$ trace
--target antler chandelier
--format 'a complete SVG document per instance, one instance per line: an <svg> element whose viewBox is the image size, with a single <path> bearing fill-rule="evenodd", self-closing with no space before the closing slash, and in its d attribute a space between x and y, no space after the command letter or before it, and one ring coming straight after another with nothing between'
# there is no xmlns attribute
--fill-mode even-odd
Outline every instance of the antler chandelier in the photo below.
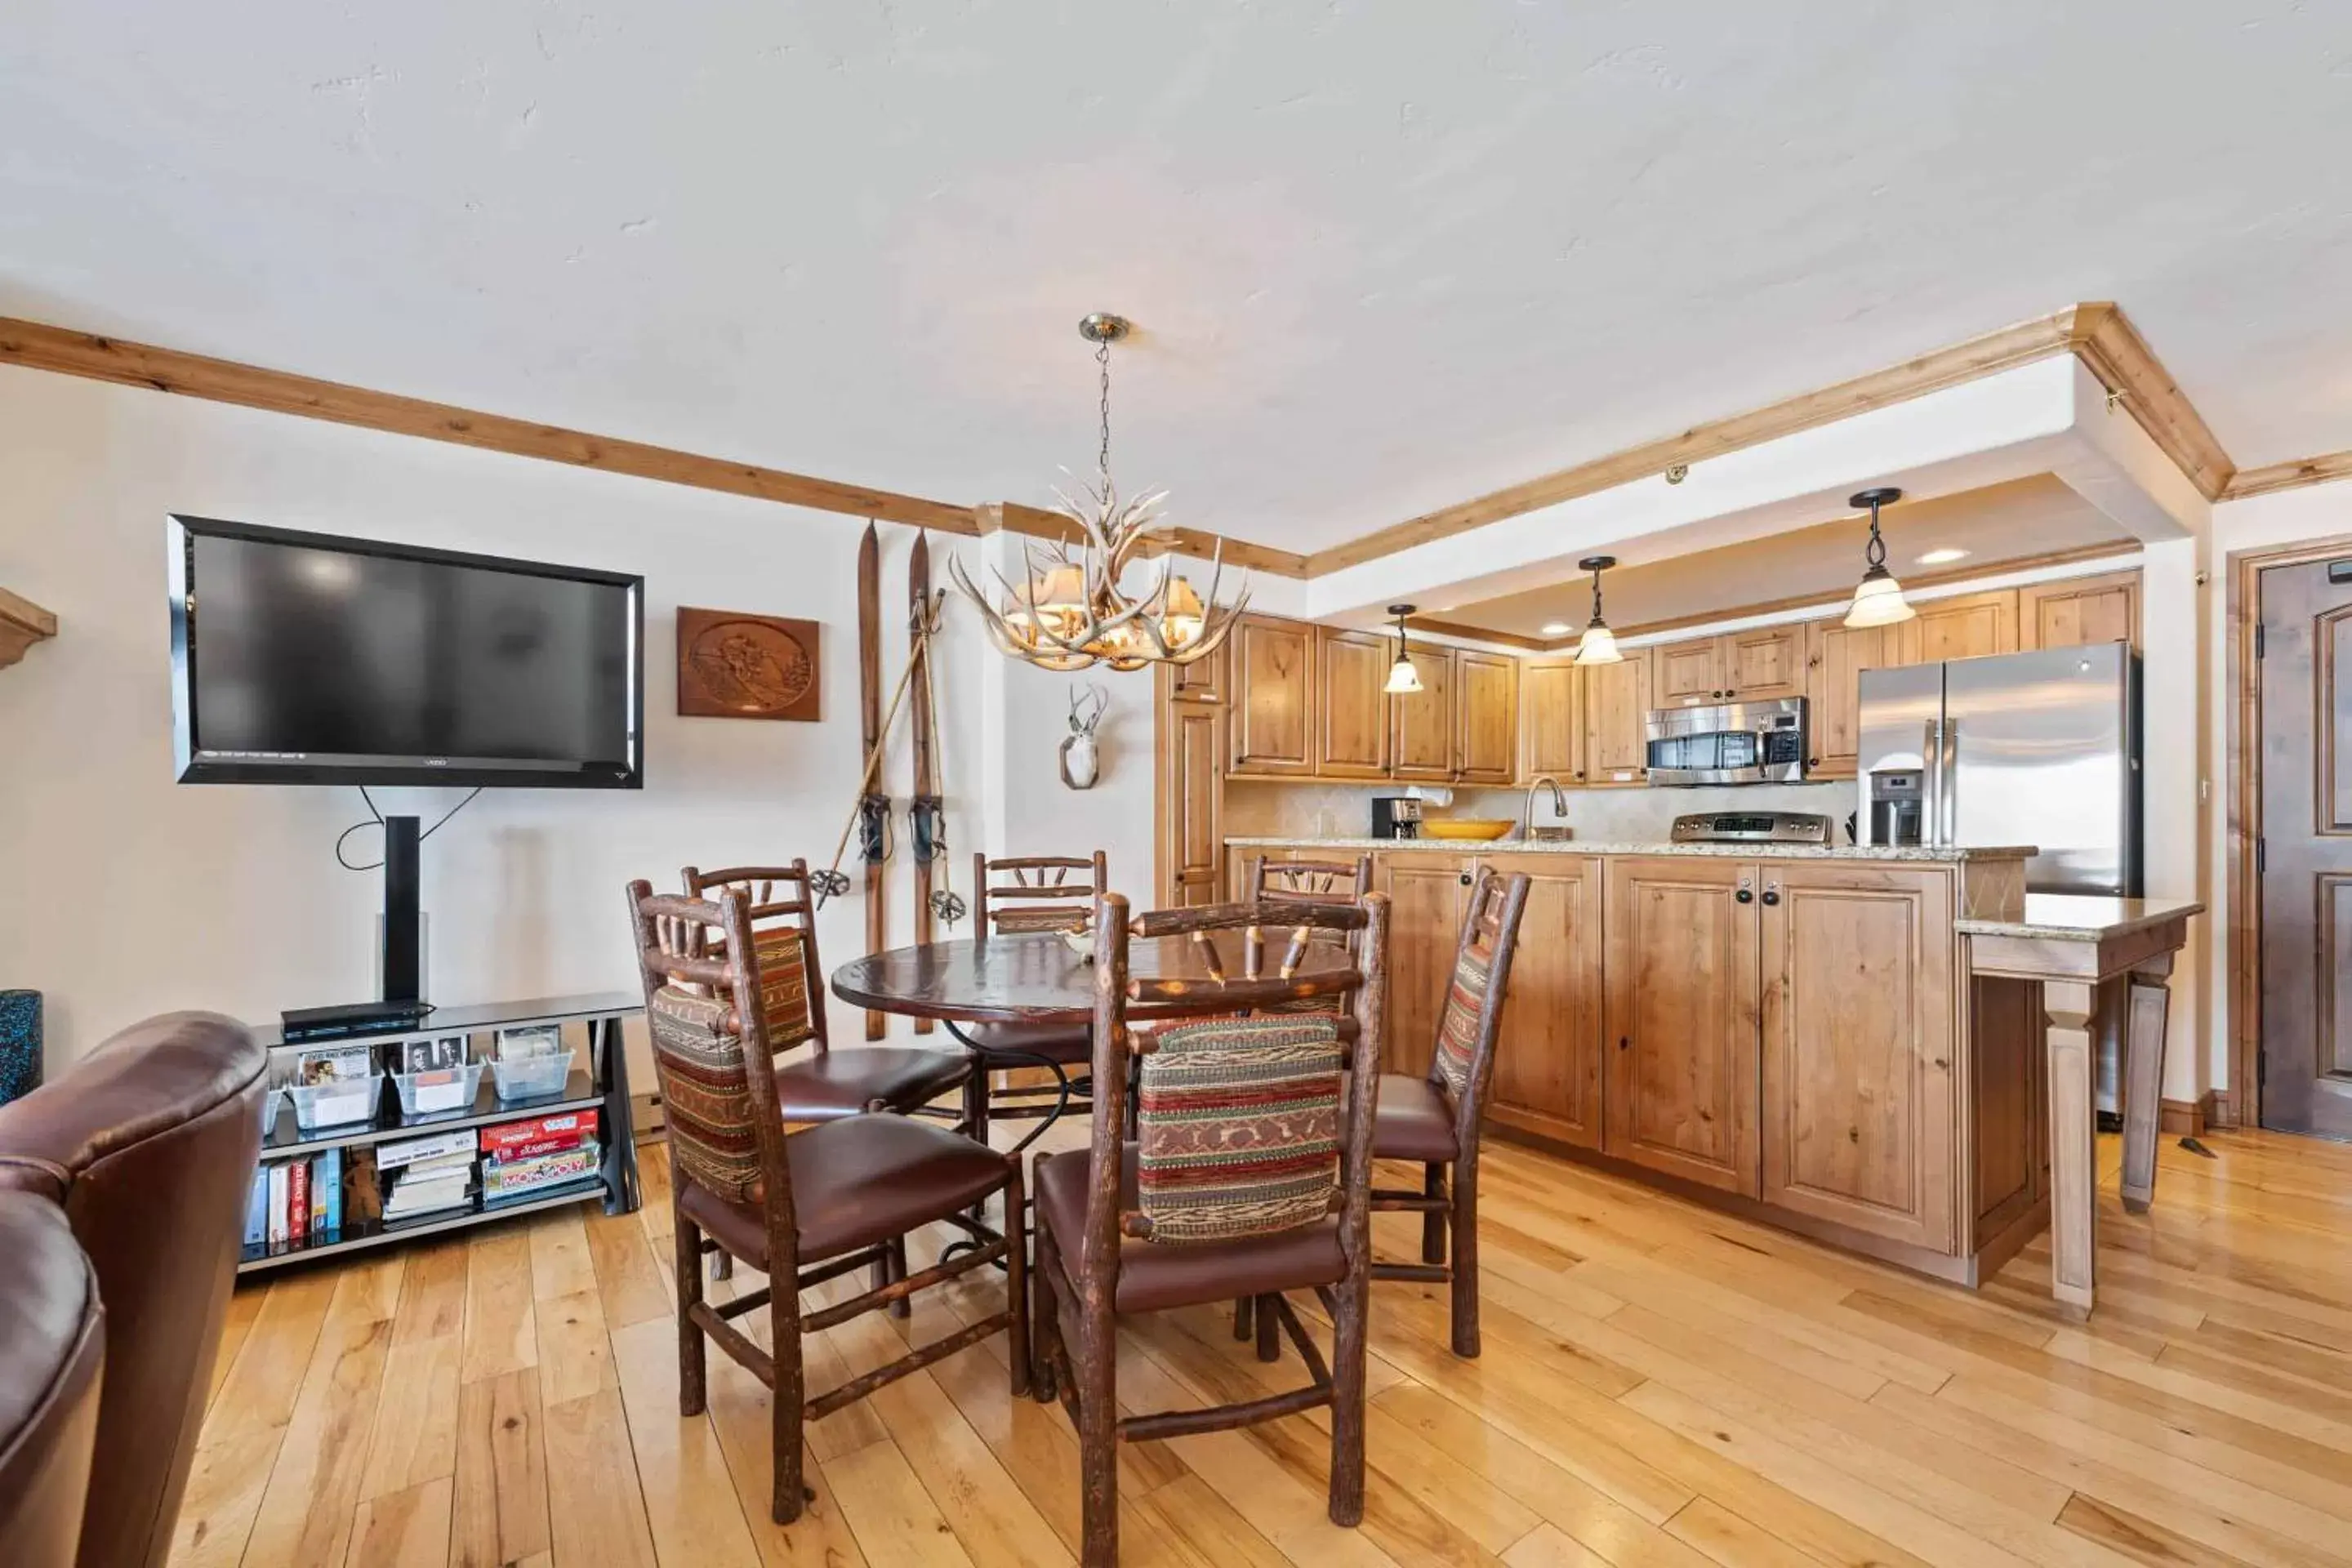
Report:
<svg viewBox="0 0 2352 1568"><path fill-rule="evenodd" d="M1154 663L1186 665L1213 654L1226 637L1249 599L1246 581L1229 606L1215 602L1222 579L1222 542L1215 552L1206 597L1173 570L1174 557L1164 552L1147 573L1147 591L1138 596L1127 593L1122 582L1160 522L1161 490L1122 500L1109 470L1109 350L1130 331L1123 317L1095 312L1080 321L1080 333L1096 344L1100 389L1100 437L1097 481L1080 484L1085 503L1057 489L1058 511L1075 526L1077 539L1024 544L1024 581L1018 588L992 568L1003 598L993 604L954 559L950 569L959 587L978 609L992 641L1005 654L1050 670L1067 673L1103 663L1115 671L1132 671Z"/></svg>

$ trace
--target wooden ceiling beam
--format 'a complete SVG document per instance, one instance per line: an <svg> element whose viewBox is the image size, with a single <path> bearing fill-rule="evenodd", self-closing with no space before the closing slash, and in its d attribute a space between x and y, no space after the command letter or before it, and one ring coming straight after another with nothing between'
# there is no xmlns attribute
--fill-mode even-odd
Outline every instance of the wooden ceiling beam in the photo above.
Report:
<svg viewBox="0 0 2352 1568"><path fill-rule="evenodd" d="M2177 384L2117 305L2105 301L2078 304L2074 309L2075 325L2070 349L2210 501L2221 498L2233 475L2235 465Z"/></svg>

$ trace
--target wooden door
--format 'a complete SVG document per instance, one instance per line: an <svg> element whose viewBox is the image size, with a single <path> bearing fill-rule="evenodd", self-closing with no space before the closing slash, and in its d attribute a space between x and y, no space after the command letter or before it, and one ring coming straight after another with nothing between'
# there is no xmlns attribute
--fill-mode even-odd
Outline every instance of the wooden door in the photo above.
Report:
<svg viewBox="0 0 2352 1568"><path fill-rule="evenodd" d="M1417 1076L1427 1073L1454 962L1471 866L1470 857L1423 851L1391 851L1375 856L1375 885L1391 898L1389 1032L1382 1057L1382 1070Z"/></svg>
<svg viewBox="0 0 2352 1568"><path fill-rule="evenodd" d="M1927 663L2018 651L2018 595L2015 590L1997 590L1931 601L1918 605L1916 617L1896 626L1901 664Z"/></svg>
<svg viewBox="0 0 2352 1568"><path fill-rule="evenodd" d="M1758 868L1756 864L1706 857L1630 857L1607 860L1605 901L1604 1149L1615 1157L1706 1185L1754 1196L1759 1192Z"/></svg>
<svg viewBox="0 0 2352 1568"><path fill-rule="evenodd" d="M1762 1066L1762 1196L1778 1206L1934 1250L1948 1250L1955 1237L1952 892L1948 871L1785 861L1761 865Z"/></svg>
<svg viewBox="0 0 2352 1568"><path fill-rule="evenodd" d="M1809 776L1817 779L1852 778L1857 771L1859 740L1859 676L1864 670L1889 667L1902 662L1897 652L1899 626L1851 629L1835 623L1822 623L1814 627L1808 664Z"/></svg>
<svg viewBox="0 0 2352 1568"><path fill-rule="evenodd" d="M1518 668L1516 658L1459 648L1454 652L1456 721L1454 763L1455 779L1465 784L1509 784L1516 776Z"/></svg>
<svg viewBox="0 0 2352 1568"><path fill-rule="evenodd" d="M2020 648L2030 649L2071 647L2119 640L2139 647L2139 572L2128 571L2031 585L2019 591Z"/></svg>
<svg viewBox="0 0 2352 1568"><path fill-rule="evenodd" d="M1392 642L1378 634L1318 627L1320 698L1315 769L1321 777L1385 778L1389 762L1389 700L1383 689L1392 655Z"/></svg>
<svg viewBox="0 0 2352 1568"><path fill-rule="evenodd" d="M2261 760L2261 1122L2266 1128L2352 1139L2352 554L2344 560L2267 568L2259 573L2258 673Z"/></svg>
<svg viewBox="0 0 2352 1568"><path fill-rule="evenodd" d="M1408 655L1423 683L1423 691L1389 698L1391 776L1400 779L1447 782L1453 777L1454 743L1454 666L1451 649L1426 646L1409 649Z"/></svg>
<svg viewBox="0 0 2352 1568"><path fill-rule="evenodd" d="M1723 678L1727 695L1736 700L1758 700L1801 695L1805 691L1810 626L1800 623L1726 634L1721 638Z"/></svg>
<svg viewBox="0 0 2352 1568"><path fill-rule="evenodd" d="M1582 780L1585 764L1581 678L1572 661L1528 662L1520 668L1520 726L1523 780L1547 773L1566 784Z"/></svg>
<svg viewBox="0 0 2352 1568"><path fill-rule="evenodd" d="M1661 645L1652 650L1656 707L1698 705L1722 700L1727 693L1718 637L1708 637L1678 643Z"/></svg>
<svg viewBox="0 0 2352 1568"><path fill-rule="evenodd" d="M1192 701L1161 701L1158 709L1156 744L1159 789L1157 833L1160 903L1164 907L1191 907L1221 901L1224 854L1222 822L1226 714L1222 706Z"/></svg>
<svg viewBox="0 0 2352 1568"><path fill-rule="evenodd" d="M1486 857L1479 863L1507 876L1525 872L1531 881L1506 995L1487 1114L1499 1122L1577 1145L1597 1148L1601 1142L1601 1058L1602 860L1582 856L1544 853Z"/></svg>
<svg viewBox="0 0 2352 1568"><path fill-rule="evenodd" d="M1315 700L1314 627L1307 624L1253 616L1245 618L1232 633L1231 771L1237 773L1266 775L1310 774L1314 772Z"/></svg>
<svg viewBox="0 0 2352 1568"><path fill-rule="evenodd" d="M1587 782L1592 784L1643 784L1646 773L1646 718L1651 706L1650 654L1645 650L1631 653L1618 664L1583 666Z"/></svg>

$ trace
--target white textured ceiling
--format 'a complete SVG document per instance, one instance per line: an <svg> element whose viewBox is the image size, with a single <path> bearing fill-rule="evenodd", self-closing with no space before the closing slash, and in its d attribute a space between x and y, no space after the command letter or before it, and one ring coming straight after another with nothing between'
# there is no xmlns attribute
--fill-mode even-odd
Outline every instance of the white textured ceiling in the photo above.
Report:
<svg viewBox="0 0 2352 1568"><path fill-rule="evenodd" d="M1173 490L1176 521L1307 550L1502 485L2088 298L2121 301L2242 465L2352 446L2352 5L2269 0L1976 0L1971 5L1425 4L605 3L0 0L0 311L953 500L1041 500L1058 467L1091 463L1094 386L1075 320L1090 308L1125 311L1144 332L1119 358L1118 471Z"/></svg>

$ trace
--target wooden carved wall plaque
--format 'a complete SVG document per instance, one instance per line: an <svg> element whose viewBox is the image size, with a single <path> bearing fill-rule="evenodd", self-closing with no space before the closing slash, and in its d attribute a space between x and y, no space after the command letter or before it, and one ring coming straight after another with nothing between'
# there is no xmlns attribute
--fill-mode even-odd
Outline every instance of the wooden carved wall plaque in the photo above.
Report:
<svg viewBox="0 0 2352 1568"><path fill-rule="evenodd" d="M677 612L677 712L681 715L816 721L820 719L819 622L681 606Z"/></svg>

